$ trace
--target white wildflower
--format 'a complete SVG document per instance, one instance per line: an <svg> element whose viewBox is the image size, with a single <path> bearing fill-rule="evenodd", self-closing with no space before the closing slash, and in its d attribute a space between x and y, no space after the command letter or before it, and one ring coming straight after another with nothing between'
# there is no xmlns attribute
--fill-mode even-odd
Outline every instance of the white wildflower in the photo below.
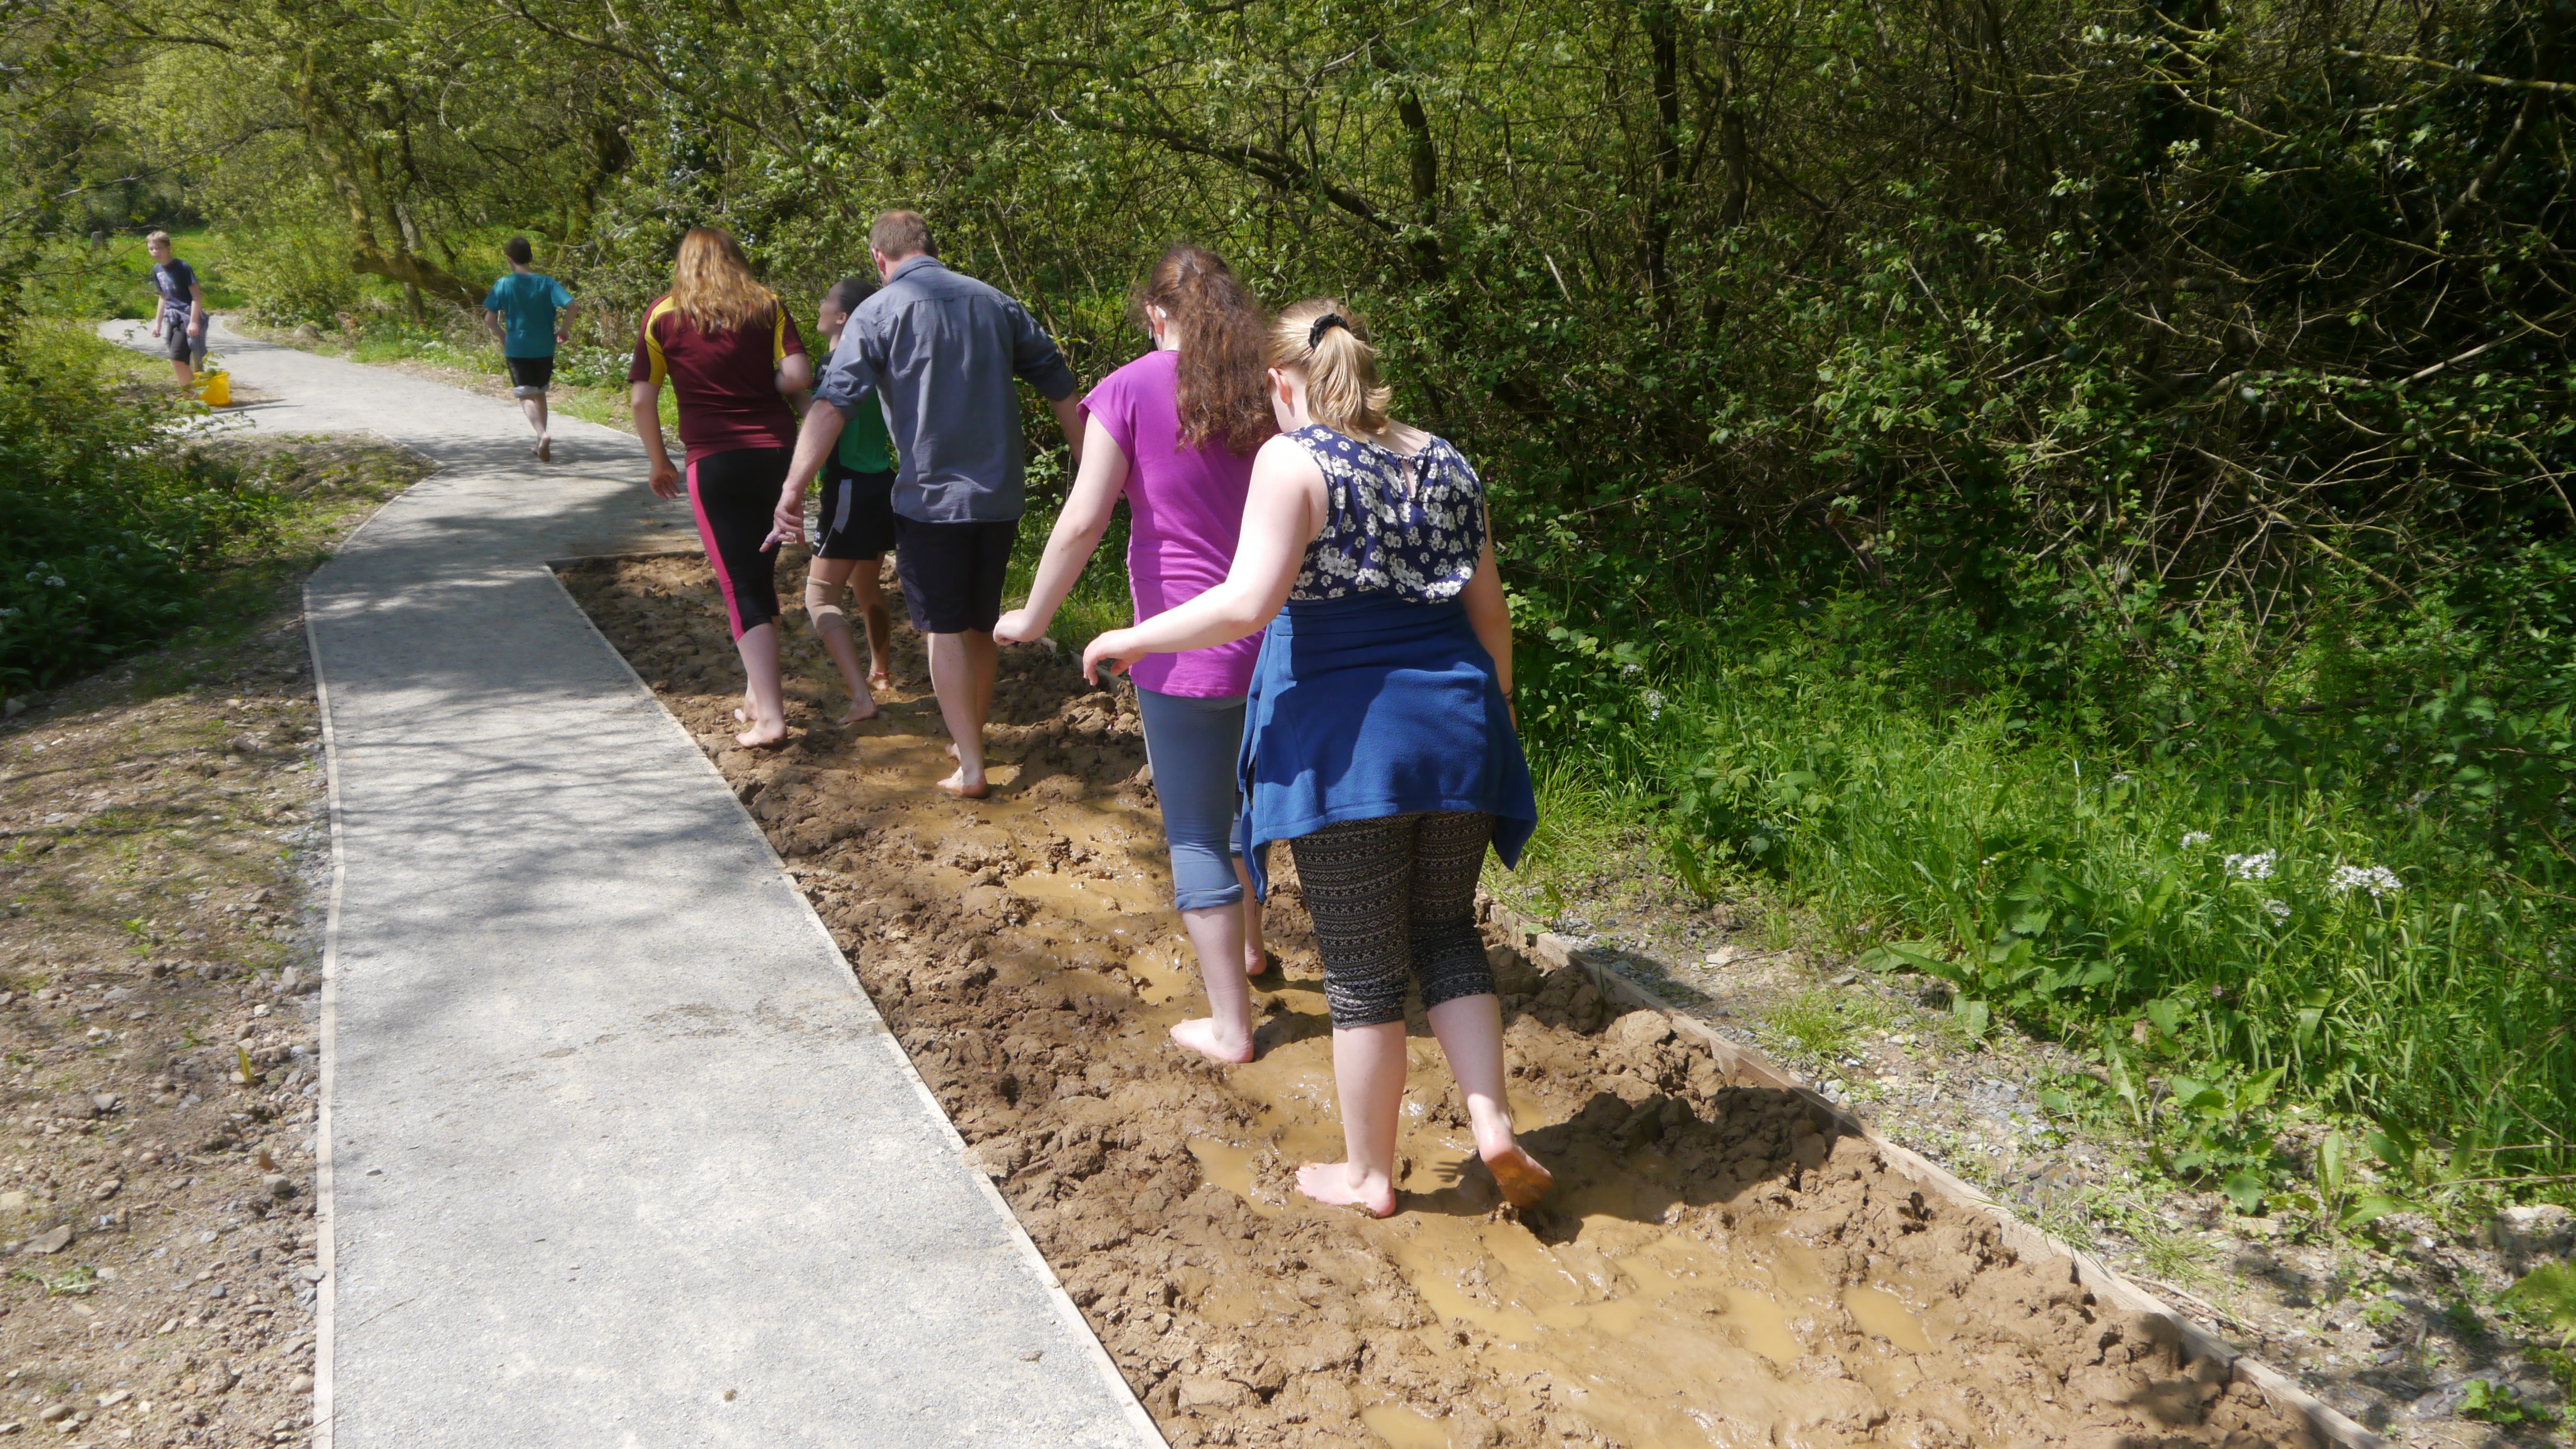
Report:
<svg viewBox="0 0 2576 1449"><path fill-rule="evenodd" d="M2402 880L2387 867L2342 865L2335 868L2329 883L2339 892L2348 893L2355 890L2366 890L2375 899L2404 888Z"/></svg>
<svg viewBox="0 0 2576 1449"><path fill-rule="evenodd" d="M2190 831L2181 838L2180 845L2182 849L2187 850L2209 843L2213 837L2208 831Z"/></svg>
<svg viewBox="0 0 2576 1449"><path fill-rule="evenodd" d="M2270 879L2274 872L2276 856L2271 850L2249 855L2230 854L2225 860L2225 868L2230 875L2238 879L2251 880Z"/></svg>
<svg viewBox="0 0 2576 1449"><path fill-rule="evenodd" d="M2264 908L2276 922L2288 920L2292 913L2291 909L2285 902L2275 899L2264 901Z"/></svg>
<svg viewBox="0 0 2576 1449"><path fill-rule="evenodd" d="M1657 690L1650 688L1641 692L1641 700L1647 708L1650 720L1658 719L1666 703L1665 697Z"/></svg>

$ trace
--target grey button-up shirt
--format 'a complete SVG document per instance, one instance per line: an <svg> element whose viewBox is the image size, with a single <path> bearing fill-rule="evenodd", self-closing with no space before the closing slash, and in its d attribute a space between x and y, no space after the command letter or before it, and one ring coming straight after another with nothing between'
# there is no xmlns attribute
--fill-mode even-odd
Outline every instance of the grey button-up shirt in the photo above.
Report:
<svg viewBox="0 0 2576 1449"><path fill-rule="evenodd" d="M816 395L846 416L871 389L882 398L899 459L892 508L917 522L979 522L1016 520L1024 509L1025 445L1013 377L1027 380L1052 402L1071 396L1077 385L1073 373L1021 304L981 281L953 272L927 254L904 261L884 286L854 310L819 380Z"/></svg>

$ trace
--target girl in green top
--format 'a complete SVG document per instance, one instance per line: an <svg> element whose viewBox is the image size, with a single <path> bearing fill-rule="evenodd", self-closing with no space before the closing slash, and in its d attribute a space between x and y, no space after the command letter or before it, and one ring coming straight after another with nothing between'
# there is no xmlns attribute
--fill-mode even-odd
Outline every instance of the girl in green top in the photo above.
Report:
<svg viewBox="0 0 2576 1449"><path fill-rule="evenodd" d="M877 712L872 691L891 686L891 621L880 583L880 559L895 543L891 495L897 466L892 441L876 399L864 396L841 432L836 451L819 478L820 518L804 598L812 624L844 677L853 702L841 720L846 723L872 718ZM833 285L819 306L818 327L829 344L836 342L853 309L877 288L873 282L851 277ZM841 601L845 585L854 589L866 632L871 664L863 679L856 648Z"/></svg>

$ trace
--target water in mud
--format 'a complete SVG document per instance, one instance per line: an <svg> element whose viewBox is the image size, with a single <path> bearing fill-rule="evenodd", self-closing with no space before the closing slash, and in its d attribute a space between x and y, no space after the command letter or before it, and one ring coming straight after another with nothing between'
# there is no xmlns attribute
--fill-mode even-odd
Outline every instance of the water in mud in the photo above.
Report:
<svg viewBox="0 0 2576 1449"><path fill-rule="evenodd" d="M886 1018L1174 1445L2021 1445L2297 1445L2314 1439L2211 1361L2184 1362L2164 1324L2092 1302L2065 1262L2018 1262L1985 1219L1922 1193L1793 1095L1733 1082L1650 1012L1615 1013L1579 971L1545 973L1499 949L1515 1112L1528 1146L1558 1173L1560 1191L1531 1213L1506 1210L1470 1147L1462 1105L1416 1012L1398 1217L1381 1223L1307 1203L1289 1185L1297 1163L1341 1155L1321 985L1285 856L1271 926L1282 969L1257 981L1258 1061L1223 1069L1171 1047L1164 1029L1199 1006L1196 967L1177 931L1133 708L1039 648L1008 649L997 701L995 799L966 805L929 788L945 768L932 700L899 688L879 721L833 727L838 683L808 635L791 626L790 747L761 755L730 747L730 713L740 681L709 572L693 558L581 565L566 583L716 761L794 868ZM920 678L919 643L906 634L898 672Z"/></svg>

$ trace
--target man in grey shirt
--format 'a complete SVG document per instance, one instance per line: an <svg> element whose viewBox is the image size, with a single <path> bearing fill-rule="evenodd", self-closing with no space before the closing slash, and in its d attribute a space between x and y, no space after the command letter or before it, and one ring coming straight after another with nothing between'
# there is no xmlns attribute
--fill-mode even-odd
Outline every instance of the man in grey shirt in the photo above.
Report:
<svg viewBox="0 0 2576 1449"><path fill-rule="evenodd" d="M959 767L940 787L968 799L987 794L982 743L997 675L998 650L992 635L1023 504L1025 453L1014 376L1032 384L1048 399L1078 466L1083 434L1075 376L1021 304L980 281L952 272L936 259L926 221L916 212L888 211L874 220L869 251L886 285L853 310L818 384L815 401L805 417L777 513L778 538L802 539L804 493L832 451L852 407L883 405L898 457L894 497L897 567L912 624L928 641L932 685L954 742Z"/></svg>

